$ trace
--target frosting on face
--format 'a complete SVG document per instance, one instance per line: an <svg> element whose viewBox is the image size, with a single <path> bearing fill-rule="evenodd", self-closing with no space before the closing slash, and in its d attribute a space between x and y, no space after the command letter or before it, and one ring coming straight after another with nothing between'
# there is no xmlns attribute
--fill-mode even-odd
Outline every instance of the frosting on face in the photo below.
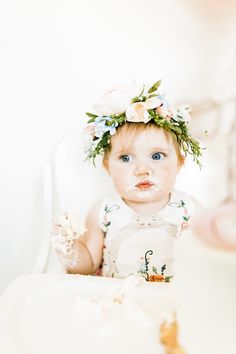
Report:
<svg viewBox="0 0 236 354"><path fill-rule="evenodd" d="M131 143L130 143L127 135L127 139L120 140L120 136L113 136L112 149L108 159L108 164L107 168L116 189L118 193L126 203L132 207L139 203L145 204L152 203L155 208L155 203L163 205L168 202L170 194L174 188L175 180L179 170L179 166L177 154L173 143L171 139L169 141L161 129L147 129L136 134ZM122 146L122 141L127 141L127 146Z"/></svg>

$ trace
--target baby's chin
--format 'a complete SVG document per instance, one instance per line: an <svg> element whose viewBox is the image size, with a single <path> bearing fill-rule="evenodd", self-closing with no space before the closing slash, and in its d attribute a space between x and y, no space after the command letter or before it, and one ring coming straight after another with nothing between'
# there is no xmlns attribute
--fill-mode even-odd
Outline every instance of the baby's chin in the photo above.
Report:
<svg viewBox="0 0 236 354"><path fill-rule="evenodd" d="M130 202L143 203L156 202L160 200L161 198L161 197L160 193L150 188L149 189L143 190L135 190L123 196L124 201L125 200L129 200Z"/></svg>

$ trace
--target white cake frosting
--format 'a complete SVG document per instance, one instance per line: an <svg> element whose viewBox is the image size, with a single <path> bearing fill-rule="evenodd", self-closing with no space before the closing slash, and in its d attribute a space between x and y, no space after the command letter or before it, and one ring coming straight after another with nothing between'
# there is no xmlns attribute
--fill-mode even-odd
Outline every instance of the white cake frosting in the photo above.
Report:
<svg viewBox="0 0 236 354"><path fill-rule="evenodd" d="M179 328L179 339L180 343L187 354L236 354L236 307L235 303L236 299L236 252L232 252L214 247L208 243L204 241L204 235L196 235L190 232L177 241L175 251L175 259L174 268L175 274L174 283L176 290L176 302L177 320Z"/></svg>
<svg viewBox="0 0 236 354"><path fill-rule="evenodd" d="M75 354L79 353L90 354L99 353L103 354L136 352L134 353L165 354L165 350L159 340L159 331L162 321L172 321L175 305L171 283L148 283L133 276L124 280L90 276L70 275L32 275L19 278L9 287L2 296L0 302L0 352L6 354Z"/></svg>

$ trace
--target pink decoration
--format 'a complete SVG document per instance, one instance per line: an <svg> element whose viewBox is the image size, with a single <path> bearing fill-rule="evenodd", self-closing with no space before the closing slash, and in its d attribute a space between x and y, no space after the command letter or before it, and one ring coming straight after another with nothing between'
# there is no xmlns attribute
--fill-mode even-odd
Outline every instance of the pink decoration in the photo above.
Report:
<svg viewBox="0 0 236 354"><path fill-rule="evenodd" d="M205 210L198 214L193 220L193 229L197 236L205 241L210 245L217 248L229 251L236 252L236 202L231 201L209 210Z"/></svg>

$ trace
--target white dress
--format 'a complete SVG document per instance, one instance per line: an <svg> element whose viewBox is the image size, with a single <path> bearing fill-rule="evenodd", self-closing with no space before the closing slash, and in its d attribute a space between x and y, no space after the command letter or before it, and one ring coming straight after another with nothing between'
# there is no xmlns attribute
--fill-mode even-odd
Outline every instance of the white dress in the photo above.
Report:
<svg viewBox="0 0 236 354"><path fill-rule="evenodd" d="M104 233L104 245L103 260L101 270L101 275L108 277L124 278L130 275L138 275L142 276L149 281L161 281L168 282L172 279L173 275L172 263L173 259L173 248L176 240L188 223L195 210L195 203L192 197L185 193L174 190L171 194L170 202L159 212L151 215L139 215L133 210L118 196L114 198L107 197L102 201L99 218L99 224Z"/></svg>

